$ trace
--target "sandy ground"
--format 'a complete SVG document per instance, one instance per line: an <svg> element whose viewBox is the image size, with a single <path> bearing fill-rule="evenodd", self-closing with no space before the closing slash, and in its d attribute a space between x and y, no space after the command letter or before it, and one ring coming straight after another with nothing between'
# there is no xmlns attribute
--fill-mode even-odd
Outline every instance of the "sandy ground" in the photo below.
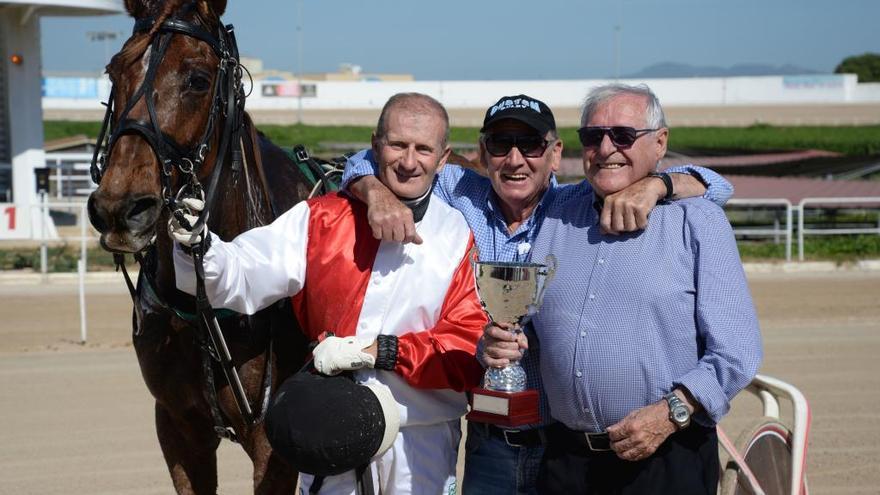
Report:
<svg viewBox="0 0 880 495"><path fill-rule="evenodd" d="M7 281L0 284L0 462L0 494L164 494L173 491L154 433L151 398L142 382L129 337L130 303L120 275L87 284L88 345L77 344L80 330L76 286L66 282ZM762 324L766 356L761 372L796 384L810 400L813 414L808 465L810 491L819 494L877 494L880 476L875 464L880 454L880 272L876 272L764 273L750 275L750 282ZM225 441L220 448L220 493L243 494L250 490L250 468L246 457L238 447ZM734 411L723 425L734 439L757 409L757 402L744 394L734 402Z"/></svg>

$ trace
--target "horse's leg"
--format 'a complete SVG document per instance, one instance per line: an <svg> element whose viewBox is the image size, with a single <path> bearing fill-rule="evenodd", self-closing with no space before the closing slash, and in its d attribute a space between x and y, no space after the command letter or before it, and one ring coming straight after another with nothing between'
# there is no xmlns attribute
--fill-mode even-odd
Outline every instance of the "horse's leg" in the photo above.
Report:
<svg viewBox="0 0 880 495"><path fill-rule="evenodd" d="M244 446L254 465L254 495L292 494L296 484L297 472L291 469L278 455L273 453L265 434L264 427L260 424L252 430L247 442Z"/></svg>
<svg viewBox="0 0 880 495"><path fill-rule="evenodd" d="M217 494L217 468L216 451L220 441L211 428L212 420L193 411L192 417L183 418L173 415L157 401L155 410L157 433L163 454L171 476L174 487L178 494L194 495Z"/></svg>

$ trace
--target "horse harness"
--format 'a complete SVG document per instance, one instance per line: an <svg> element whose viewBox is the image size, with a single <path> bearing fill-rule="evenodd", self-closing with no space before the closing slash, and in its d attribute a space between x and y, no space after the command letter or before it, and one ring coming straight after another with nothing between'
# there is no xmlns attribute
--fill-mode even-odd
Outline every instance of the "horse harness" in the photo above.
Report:
<svg viewBox="0 0 880 495"><path fill-rule="evenodd" d="M192 229L197 233L204 227L216 194L219 177L229 156L233 171L239 171L247 155L241 133L243 127L245 94L242 83L243 68L240 64L233 26L220 24L214 34L199 25L180 18L194 11L193 2L184 6L180 12L162 22L150 45L149 64L142 82L116 120L114 107L115 85L111 90L90 168L93 181L100 184L105 166L118 139L125 135L139 135L150 145L160 164L163 203L179 220L183 220L179 201L185 197L202 198L205 206ZM155 244L151 243L143 252L135 254L135 260L143 266L136 287L125 269L123 253L114 253L114 263L121 269L138 314L138 300L177 316L196 327L196 338L202 350L202 360L207 396L215 432L222 438L238 441L234 431L224 420L214 384L213 362L219 364L231 389L240 414L246 425L252 426L262 421L269 401L272 382L271 356L273 337L269 336L259 413L254 412L246 395L217 319L223 310L215 312L208 301L204 284L203 254L207 247L203 241L192 246L192 253L196 275L196 314L187 314L160 300L155 290L156 285L145 260L155 256ZM185 147L161 130L152 95L154 79L174 34L192 37L208 44L220 60L212 94L212 104L206 126L199 141L193 146ZM214 167L206 185L199 181L198 172L204 164L217 123L222 117L223 121ZM305 153L302 157L323 184L325 193L330 187L323 175L323 168ZM145 103L150 121L130 119L130 112L141 98ZM144 18L136 21L133 33L148 32L155 26L155 18ZM185 182L176 193L172 189L172 174L176 170ZM135 336L143 329L142 321L135 321ZM247 136L251 147L258 145ZM270 200L274 217L278 213Z"/></svg>

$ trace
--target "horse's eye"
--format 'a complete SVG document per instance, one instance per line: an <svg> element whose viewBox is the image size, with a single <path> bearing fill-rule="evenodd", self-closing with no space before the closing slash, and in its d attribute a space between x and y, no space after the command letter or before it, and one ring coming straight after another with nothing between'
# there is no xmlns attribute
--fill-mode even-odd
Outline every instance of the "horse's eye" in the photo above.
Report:
<svg viewBox="0 0 880 495"><path fill-rule="evenodd" d="M194 73L189 76L187 83L187 89L194 92L204 92L209 90L211 85L210 79L205 75L201 73Z"/></svg>

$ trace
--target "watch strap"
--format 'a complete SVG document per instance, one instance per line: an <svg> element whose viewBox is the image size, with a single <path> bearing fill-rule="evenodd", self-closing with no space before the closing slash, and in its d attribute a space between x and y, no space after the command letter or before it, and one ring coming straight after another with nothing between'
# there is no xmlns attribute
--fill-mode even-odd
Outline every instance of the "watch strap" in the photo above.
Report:
<svg viewBox="0 0 880 495"><path fill-rule="evenodd" d="M674 196L674 192L673 183L671 178L669 174L664 172L653 172L649 174L649 177L656 177L662 180L664 184L666 189L666 193L662 200L667 202L672 200Z"/></svg>

